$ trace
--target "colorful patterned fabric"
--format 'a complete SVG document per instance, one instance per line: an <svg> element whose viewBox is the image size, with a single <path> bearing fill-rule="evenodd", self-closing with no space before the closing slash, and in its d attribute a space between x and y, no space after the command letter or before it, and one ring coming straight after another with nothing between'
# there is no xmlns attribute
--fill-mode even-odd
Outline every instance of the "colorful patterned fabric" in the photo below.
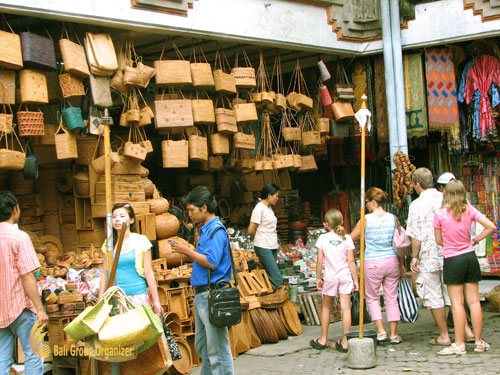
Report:
<svg viewBox="0 0 500 375"><path fill-rule="evenodd" d="M407 119L407 136L408 138L420 136L424 136L428 134L428 130L426 106L425 85L422 59L420 53L408 55L403 56L404 79L405 87L406 121Z"/></svg>
<svg viewBox="0 0 500 375"><path fill-rule="evenodd" d="M375 83L374 87L375 107L375 111L374 126L377 130L378 138L379 142L389 142L388 122L387 105L386 95L385 74L384 61L382 56L381 56L374 59L374 77Z"/></svg>
<svg viewBox="0 0 500 375"><path fill-rule="evenodd" d="M353 105L354 111L355 113L360 109L363 102L361 98L367 91L367 82L366 67L364 63L365 62L357 61L354 66L352 75L352 79L354 87L354 97L355 97ZM361 135L359 124L357 120L354 120L354 135Z"/></svg>
<svg viewBox="0 0 500 375"><path fill-rule="evenodd" d="M425 50L425 58L429 123L429 129L441 129L450 127L459 123L457 94L456 81L454 69L454 62L451 48L433 48Z"/></svg>

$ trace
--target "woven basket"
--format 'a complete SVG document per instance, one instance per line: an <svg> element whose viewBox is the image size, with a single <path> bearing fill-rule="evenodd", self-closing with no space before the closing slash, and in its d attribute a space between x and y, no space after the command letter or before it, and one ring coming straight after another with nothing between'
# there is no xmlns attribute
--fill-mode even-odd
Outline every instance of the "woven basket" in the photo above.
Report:
<svg viewBox="0 0 500 375"><path fill-rule="evenodd" d="M197 88L210 88L215 86L215 84L211 67L210 63L190 63L190 67L193 86Z"/></svg>
<svg viewBox="0 0 500 375"><path fill-rule="evenodd" d="M282 129L282 134L285 141L290 142L302 141L302 136L301 129L297 127L285 127L283 128Z"/></svg>
<svg viewBox="0 0 500 375"><path fill-rule="evenodd" d="M155 122L156 128L181 127L194 126L192 110L191 100L180 99L178 100L155 100Z"/></svg>
<svg viewBox="0 0 500 375"><path fill-rule="evenodd" d="M214 102L210 99L195 99L191 101L193 118L193 122L196 124L210 124L215 123Z"/></svg>
<svg viewBox="0 0 500 375"><path fill-rule="evenodd" d="M303 131L302 134L302 144L305 146L317 145L321 145L322 144L321 140L321 136L319 131Z"/></svg>
<svg viewBox="0 0 500 375"><path fill-rule="evenodd" d="M21 32L20 36L24 66L37 68L45 70L56 70L56 61L54 44L51 38L32 33L33 32Z"/></svg>
<svg viewBox="0 0 500 375"><path fill-rule="evenodd" d="M41 136L45 134L44 127L44 117L43 112L39 111L17 111L17 118L19 133L20 136Z"/></svg>
<svg viewBox="0 0 500 375"><path fill-rule="evenodd" d="M222 170L223 168L223 164L224 160L223 160L222 156L209 156L208 161L208 167L210 171L215 171Z"/></svg>
<svg viewBox="0 0 500 375"><path fill-rule="evenodd" d="M71 73L77 76L84 77L88 77L90 73L87 63L87 59L85 53L84 47L82 45L75 43L68 39L59 39L59 45L64 65L65 72Z"/></svg>
<svg viewBox="0 0 500 375"><path fill-rule="evenodd" d="M110 82L110 87L122 94L126 96L128 95L129 88L124 82L124 75L123 71L120 70L119 69L111 79Z"/></svg>
<svg viewBox="0 0 500 375"><path fill-rule="evenodd" d="M71 74L71 73L59 74L59 82L64 99L65 98L76 96L85 96L85 91L82 80L77 76Z"/></svg>
<svg viewBox="0 0 500 375"><path fill-rule="evenodd" d="M4 149L0 149L0 170L21 170L24 168L26 156L24 152L17 151L13 150Z"/></svg>
<svg viewBox="0 0 500 375"><path fill-rule="evenodd" d="M95 172L99 175L104 175L105 173L105 155L103 155L91 161L91 165ZM111 169L115 166L120 162L120 158L118 153L116 152L111 152L110 155Z"/></svg>
<svg viewBox="0 0 500 375"><path fill-rule="evenodd" d="M0 136L2 133L7 134L8 134L12 133L13 129L13 116L12 114L0 113Z"/></svg>
<svg viewBox="0 0 500 375"><path fill-rule="evenodd" d="M254 150L256 145L255 141L255 137L254 134L248 134L241 132L239 132L233 135L233 147L237 149L241 149Z"/></svg>
<svg viewBox="0 0 500 375"><path fill-rule="evenodd" d="M57 159L61 160L70 159L78 159L78 152L76 140L76 136L72 134L65 129L62 124L62 115L60 115L59 127L55 135L55 143L56 153ZM62 130L62 133L58 134L61 130Z"/></svg>
<svg viewBox="0 0 500 375"><path fill-rule="evenodd" d="M23 68L23 60L22 55L21 44L19 35L15 34L12 30L9 25L11 32L4 31L0 31L0 65L9 69L19 70Z"/></svg>
<svg viewBox="0 0 500 375"><path fill-rule="evenodd" d="M238 104L234 105L234 109L236 121L236 123L257 121L258 117L255 103L240 103L242 104Z"/></svg>
<svg viewBox="0 0 500 375"><path fill-rule="evenodd" d="M256 80L255 69L252 67L234 67L231 71L235 79L236 88L256 88Z"/></svg>
<svg viewBox="0 0 500 375"><path fill-rule="evenodd" d="M165 140L161 142L162 150L162 162L163 168L187 168L189 165L189 142L186 140L181 140L177 141L171 140Z"/></svg>
<svg viewBox="0 0 500 375"><path fill-rule="evenodd" d="M7 70L0 70L0 104L15 104L15 99L16 83L15 85L16 72Z"/></svg>
<svg viewBox="0 0 500 375"><path fill-rule="evenodd" d="M330 132L330 119L326 118L318 118L317 121L317 130L322 134L329 134Z"/></svg>
<svg viewBox="0 0 500 375"><path fill-rule="evenodd" d="M193 134L188 136L189 144L189 159L197 161L204 161L208 160L208 153L207 138L203 136Z"/></svg>
<svg viewBox="0 0 500 375"><path fill-rule="evenodd" d="M82 116L81 109L78 107L67 107L69 108L64 108L62 111L62 116L63 114L64 121L67 125L68 130L73 131L79 131L79 130L84 128L85 127Z"/></svg>
<svg viewBox="0 0 500 375"><path fill-rule="evenodd" d="M233 109L223 108L215 108L215 115L217 126L217 131L220 133L233 134L238 131L237 126L235 115Z"/></svg>
<svg viewBox="0 0 500 375"><path fill-rule="evenodd" d="M154 63L154 67L156 70L156 74L155 79L157 85L175 85L179 86L192 84L190 62L183 60L155 60Z"/></svg>
<svg viewBox="0 0 500 375"><path fill-rule="evenodd" d="M500 285L496 285L491 291L484 295L489 303L494 307L495 311L500 312Z"/></svg>
<svg viewBox="0 0 500 375"><path fill-rule="evenodd" d="M215 88L217 92L229 94L236 94L236 84L235 79L233 74L223 72L220 68L213 71L213 75L215 84Z"/></svg>
<svg viewBox="0 0 500 375"><path fill-rule="evenodd" d="M77 140L77 147L78 157L75 162L76 164L85 165L91 164L93 160L96 149L98 146L99 138L87 137L88 138L78 137Z"/></svg>
<svg viewBox="0 0 500 375"><path fill-rule="evenodd" d="M229 139L227 135L216 133L210 135L210 141L212 153L215 155L222 155L229 154L230 148L229 143Z"/></svg>
<svg viewBox="0 0 500 375"><path fill-rule="evenodd" d="M286 97L282 94L277 93L275 99L275 104L278 109L282 110L286 109L287 104L286 99Z"/></svg>
<svg viewBox="0 0 500 375"><path fill-rule="evenodd" d="M298 168L299 172L303 172L314 171L318 169L315 159L313 155L307 155L305 156L301 156L301 160L302 164L300 168Z"/></svg>
<svg viewBox="0 0 500 375"><path fill-rule="evenodd" d="M19 75L21 102L27 104L45 104L49 103L48 96L47 82L45 73L40 72L28 69L24 69L20 71Z"/></svg>

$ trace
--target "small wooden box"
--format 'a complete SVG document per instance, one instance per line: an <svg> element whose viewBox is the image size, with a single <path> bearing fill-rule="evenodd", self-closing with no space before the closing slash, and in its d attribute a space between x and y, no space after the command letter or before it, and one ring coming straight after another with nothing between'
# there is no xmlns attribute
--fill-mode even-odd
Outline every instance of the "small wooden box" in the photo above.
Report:
<svg viewBox="0 0 500 375"><path fill-rule="evenodd" d="M137 232L146 236L150 240L156 240L156 227L155 214L153 213L144 214L136 215Z"/></svg>

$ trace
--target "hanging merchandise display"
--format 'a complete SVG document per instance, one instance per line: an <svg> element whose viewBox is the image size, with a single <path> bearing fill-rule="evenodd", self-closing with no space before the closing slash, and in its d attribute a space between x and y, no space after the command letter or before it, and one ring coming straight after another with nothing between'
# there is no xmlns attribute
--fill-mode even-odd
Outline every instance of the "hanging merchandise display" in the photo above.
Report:
<svg viewBox="0 0 500 375"><path fill-rule="evenodd" d="M408 156L401 151L397 151L393 156L393 160L396 167L393 171L393 195L394 203L397 207L401 208L403 203L408 195L412 195L414 188L412 177L412 173L416 168L411 162Z"/></svg>
<svg viewBox="0 0 500 375"><path fill-rule="evenodd" d="M0 138L1 144L3 143L2 138L5 138L5 148L0 148L0 170L23 170L25 163L26 155L19 140L15 131L10 133L11 141L9 146L9 133L0 132ZM14 150L14 139L15 137L18 144L21 149L21 151Z"/></svg>
<svg viewBox="0 0 500 375"><path fill-rule="evenodd" d="M218 92L228 94L236 94L236 81L233 73L226 73L230 70L230 66L227 60L227 58L223 50L218 47L216 52L214 69L213 74L215 85L215 90Z"/></svg>
<svg viewBox="0 0 500 375"><path fill-rule="evenodd" d="M235 79L236 89L242 88L251 89L256 87L256 77L255 70L252 66L250 61L245 51L243 49L242 54L244 59L245 67L239 66L238 61L239 52L236 53L235 61L235 65L231 72Z"/></svg>
<svg viewBox="0 0 500 375"><path fill-rule="evenodd" d="M414 54L407 54L403 56L404 81L405 85L406 125L408 138L422 136L426 136L428 132L426 100L425 79L422 60L420 52Z"/></svg>
<svg viewBox="0 0 500 375"><path fill-rule="evenodd" d="M7 31L0 30L0 66L10 69L18 70L23 68L23 62L20 38L18 34L15 34L11 27L7 21L4 15L2 13L2 18L3 24L7 26Z"/></svg>
<svg viewBox="0 0 500 375"><path fill-rule="evenodd" d="M447 129L454 126L458 126L459 121L458 110L457 89L455 79L455 70L451 48L431 48L425 50L425 63L427 82L427 91L429 126L429 130L440 130L443 128Z"/></svg>
<svg viewBox="0 0 500 375"><path fill-rule="evenodd" d="M280 127L281 125L281 131L283 138L286 142L300 142L302 139L302 132L295 119L292 115L290 109L286 109L282 114L281 121Z"/></svg>
<svg viewBox="0 0 500 375"><path fill-rule="evenodd" d="M310 97L306 82L302 73L299 60L297 57L295 68L288 88L287 101L288 105L299 112L303 108L309 110L313 108L313 99Z"/></svg>
<svg viewBox="0 0 500 375"><path fill-rule="evenodd" d="M218 133L232 134L236 133L238 130L234 111L230 102L226 95L219 95L216 100L215 107L215 116L217 127ZM221 103L222 107L218 107L219 98L221 99ZM228 108L225 107L225 100L227 102Z"/></svg>
<svg viewBox="0 0 500 375"><path fill-rule="evenodd" d="M276 84L276 88L275 107L279 110L283 111L287 108L287 104L286 97L284 94L284 87L282 74L281 61L281 57L282 56L278 55L275 60L275 64Z"/></svg>
<svg viewBox="0 0 500 375"><path fill-rule="evenodd" d="M387 105L386 93L385 76L385 72L383 56L374 58L374 87L375 109L375 127L377 132L378 140L381 142L388 142L389 140ZM427 116L426 112L423 116Z"/></svg>
<svg viewBox="0 0 500 375"><path fill-rule="evenodd" d="M116 54L112 39L110 35L106 33L98 34L87 32L84 41L88 64L89 64L91 73L94 75L103 76L111 76L118 68L118 63Z"/></svg>
<svg viewBox="0 0 500 375"><path fill-rule="evenodd" d="M47 31L48 37L39 35L31 32L21 32L20 36L23 59L23 64L25 67L29 67L46 70L56 70L56 61L54 43Z"/></svg>
<svg viewBox="0 0 500 375"><path fill-rule="evenodd" d="M87 64L87 59L85 55L85 51L76 33L72 31L78 43L71 41L67 31L66 24L63 24L63 28L59 44L60 49L65 71L80 77L88 77L90 73L89 68Z"/></svg>
<svg viewBox="0 0 500 375"><path fill-rule="evenodd" d="M192 52L190 60L190 67L193 87L198 88L213 88L215 84L212 71L212 68L205 55L202 49L200 48L200 52L197 59L196 47L193 44Z"/></svg>
<svg viewBox="0 0 500 375"><path fill-rule="evenodd" d="M126 85L141 88L146 88L148 85L151 79L155 74L156 72L154 68L146 65L142 63L142 57L138 56L136 53L133 43L127 40L126 45L126 53L127 51L126 65L124 69L123 78L123 83Z"/></svg>
<svg viewBox="0 0 500 375"><path fill-rule="evenodd" d="M154 66L156 70L156 75L155 80L157 85L175 85L180 86L192 84L190 62L184 59L176 45L172 42L173 49L176 55L177 59L167 60L162 60L167 43L165 41L159 60L154 61Z"/></svg>
<svg viewBox="0 0 500 375"><path fill-rule="evenodd" d="M156 129L178 127L188 127L194 125L191 100L185 98L181 91L179 89L179 95L180 99L166 99L164 90L159 100L155 100L155 125Z"/></svg>

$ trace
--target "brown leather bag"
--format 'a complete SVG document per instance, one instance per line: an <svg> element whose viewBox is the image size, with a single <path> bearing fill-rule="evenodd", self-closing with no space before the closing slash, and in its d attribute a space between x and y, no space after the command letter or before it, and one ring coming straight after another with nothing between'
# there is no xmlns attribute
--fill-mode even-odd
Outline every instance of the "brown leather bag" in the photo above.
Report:
<svg viewBox="0 0 500 375"><path fill-rule="evenodd" d="M349 102L335 101L337 102L332 103L332 109L334 113L335 119L337 121L348 121L354 118L354 111L351 103Z"/></svg>

